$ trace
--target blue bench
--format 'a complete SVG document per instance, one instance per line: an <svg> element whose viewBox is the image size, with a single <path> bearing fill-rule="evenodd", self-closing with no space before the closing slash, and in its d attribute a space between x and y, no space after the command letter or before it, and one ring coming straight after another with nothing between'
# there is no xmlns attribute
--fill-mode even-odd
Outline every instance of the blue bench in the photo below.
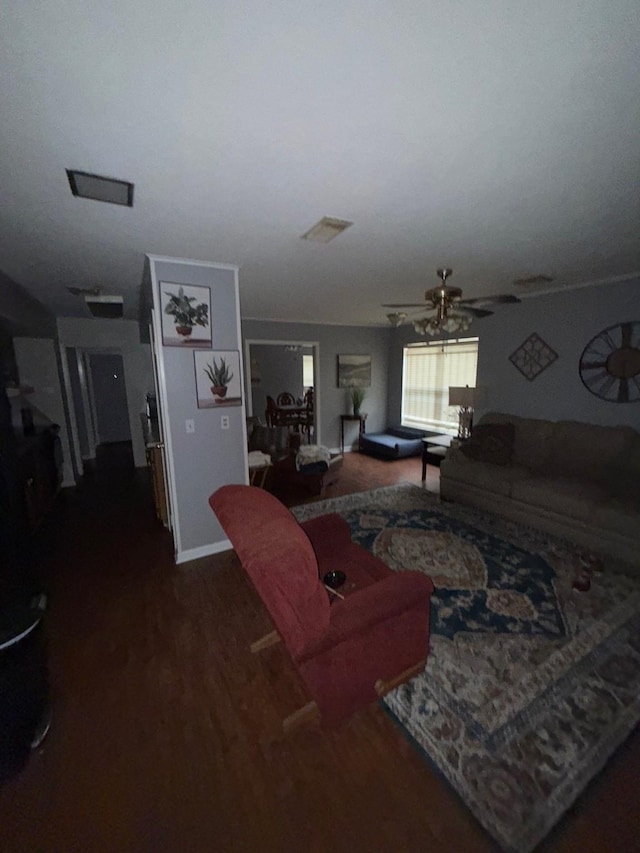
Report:
<svg viewBox="0 0 640 853"><path fill-rule="evenodd" d="M360 451L372 455L392 459L402 458L422 454L422 438L440 433L425 431L409 427L393 426L382 432L362 435L360 441Z"/></svg>

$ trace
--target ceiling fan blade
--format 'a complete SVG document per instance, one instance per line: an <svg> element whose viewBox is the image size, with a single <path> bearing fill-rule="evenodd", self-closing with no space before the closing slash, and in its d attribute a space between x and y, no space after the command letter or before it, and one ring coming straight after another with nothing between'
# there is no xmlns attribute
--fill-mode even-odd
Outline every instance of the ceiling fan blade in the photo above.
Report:
<svg viewBox="0 0 640 853"><path fill-rule="evenodd" d="M501 294L499 295L495 295L462 300L457 304L463 304L467 305L472 304L508 304L521 302L520 298L511 294Z"/></svg>
<svg viewBox="0 0 640 853"><path fill-rule="evenodd" d="M430 307L427 302L424 301L420 303L400 304L384 304L380 307L389 308L422 308L426 310L430 310Z"/></svg>
<svg viewBox="0 0 640 853"><path fill-rule="evenodd" d="M495 312L485 309L477 308L465 305L466 304L457 303L454 307L454 312L459 310L459 311L470 315L477 318L480 318L492 315Z"/></svg>

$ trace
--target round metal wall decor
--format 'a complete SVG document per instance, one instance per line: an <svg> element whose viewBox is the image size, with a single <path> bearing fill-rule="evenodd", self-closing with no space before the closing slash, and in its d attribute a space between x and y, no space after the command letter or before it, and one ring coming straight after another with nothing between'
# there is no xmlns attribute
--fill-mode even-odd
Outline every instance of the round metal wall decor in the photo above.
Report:
<svg viewBox="0 0 640 853"><path fill-rule="evenodd" d="M606 328L596 335L586 346L580 358L579 369L581 379L586 388L593 394L606 401L618 403L640 402L640 321L621 322Z"/></svg>

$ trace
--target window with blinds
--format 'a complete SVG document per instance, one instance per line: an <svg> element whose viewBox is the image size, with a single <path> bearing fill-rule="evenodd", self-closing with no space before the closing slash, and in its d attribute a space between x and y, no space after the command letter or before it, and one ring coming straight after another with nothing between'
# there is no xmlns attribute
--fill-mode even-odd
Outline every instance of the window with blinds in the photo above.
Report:
<svg viewBox="0 0 640 853"><path fill-rule="evenodd" d="M403 349L402 424L419 428L458 429L458 408L448 406L449 386L476 386L478 337L457 340L439 341L409 345Z"/></svg>
<svg viewBox="0 0 640 853"><path fill-rule="evenodd" d="M314 386L314 377L313 354L303 354L302 358L303 364L303 387L306 389L310 388Z"/></svg>

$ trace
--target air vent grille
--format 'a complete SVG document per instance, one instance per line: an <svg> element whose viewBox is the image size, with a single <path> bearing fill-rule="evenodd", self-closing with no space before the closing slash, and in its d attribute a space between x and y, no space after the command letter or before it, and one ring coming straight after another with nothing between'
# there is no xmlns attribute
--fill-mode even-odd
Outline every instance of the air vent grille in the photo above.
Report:
<svg viewBox="0 0 640 853"><path fill-rule="evenodd" d="M91 296L85 295L84 299L90 312L94 317L106 319L118 319L123 317L123 297L115 295Z"/></svg>
<svg viewBox="0 0 640 853"><path fill-rule="evenodd" d="M323 243L327 243L336 237L353 224L351 221L325 216L309 230L302 235L302 239Z"/></svg>
<svg viewBox="0 0 640 853"><path fill-rule="evenodd" d="M72 193L75 196L124 206L133 207L134 184L130 182L75 170L66 169L67 175Z"/></svg>

